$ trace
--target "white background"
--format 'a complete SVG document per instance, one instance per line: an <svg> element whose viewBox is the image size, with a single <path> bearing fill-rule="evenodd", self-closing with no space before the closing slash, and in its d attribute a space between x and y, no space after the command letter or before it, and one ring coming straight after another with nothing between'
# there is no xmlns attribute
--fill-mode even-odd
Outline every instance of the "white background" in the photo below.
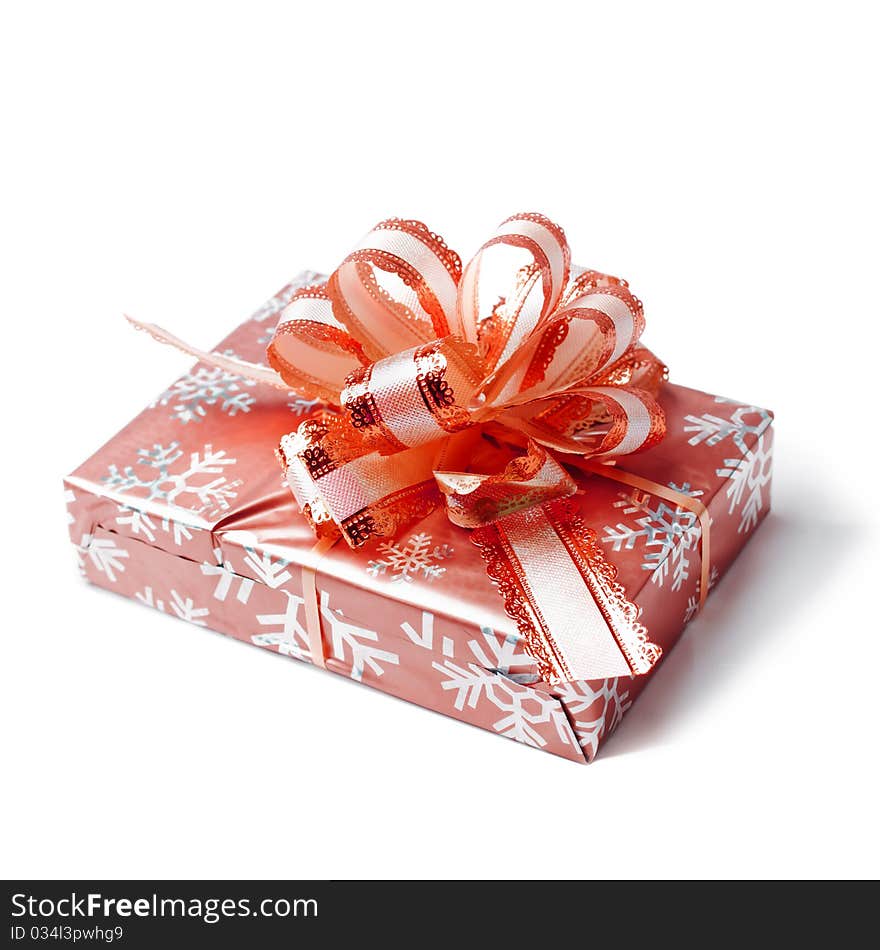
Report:
<svg viewBox="0 0 880 950"><path fill-rule="evenodd" d="M23 3L5 14L0 39L2 106L2 391L4 423L0 525L3 589L1 873L9 876L268 877L501 876L873 876L878 874L877 746L877 239L876 56L866 4L703 4L447 3L186 4ZM565 227L577 261L627 277L647 306L647 342L668 361L676 381L773 408L777 415L775 509L592 768L582 768L152 612L81 584L68 545L60 480L191 362L125 327L123 309L209 347L303 266L330 270L369 226L389 214L422 218L467 256L509 213L542 210Z"/></svg>

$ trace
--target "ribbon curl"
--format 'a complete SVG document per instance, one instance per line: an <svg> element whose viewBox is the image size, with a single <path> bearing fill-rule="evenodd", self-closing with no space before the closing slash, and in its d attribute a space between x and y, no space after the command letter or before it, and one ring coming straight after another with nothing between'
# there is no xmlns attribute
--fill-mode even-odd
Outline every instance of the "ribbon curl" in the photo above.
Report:
<svg viewBox="0 0 880 950"><path fill-rule="evenodd" d="M589 528L583 525L569 500L579 489L564 464L574 461L606 462L649 448L665 436L665 417L654 396L667 372L661 362L638 342L644 327L643 306L621 279L573 266L563 229L540 214L518 214L506 220L465 266L441 238L420 222L394 218L377 224L322 285L299 290L285 307L266 354L272 370L192 349L153 325L136 325L210 363L234 363L233 372L292 390L327 406L282 439L277 454L299 506L320 538L343 537L351 547L397 535L407 524L443 505L452 523L473 530L473 538L546 679L551 682L645 673L658 661L660 648L651 643ZM507 461L499 471L480 471L474 463L484 439L507 448Z"/></svg>

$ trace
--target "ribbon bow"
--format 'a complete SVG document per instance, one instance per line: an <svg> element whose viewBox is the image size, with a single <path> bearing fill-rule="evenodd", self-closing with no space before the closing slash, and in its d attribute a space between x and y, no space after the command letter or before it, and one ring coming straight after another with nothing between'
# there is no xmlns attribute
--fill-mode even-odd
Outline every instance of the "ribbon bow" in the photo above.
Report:
<svg viewBox="0 0 880 950"><path fill-rule="evenodd" d="M637 343L644 327L643 307L623 280L573 266L563 229L540 214L518 214L506 220L465 267L439 236L418 221L391 219L378 223L323 284L298 291L284 309L266 354L272 369L191 348L153 325L135 324L161 339L240 375L281 386L327 406L282 439L278 455L297 502L319 537L342 537L354 548L376 538L394 537L407 524L444 504L450 521L473 532L472 536L545 677L551 682L644 673L659 659L660 649L651 643L595 539L566 498L579 491L565 464L585 467L646 449L664 437L666 421L654 396L666 372L662 362ZM498 457L503 446L507 462L497 471L481 471L482 456Z"/></svg>

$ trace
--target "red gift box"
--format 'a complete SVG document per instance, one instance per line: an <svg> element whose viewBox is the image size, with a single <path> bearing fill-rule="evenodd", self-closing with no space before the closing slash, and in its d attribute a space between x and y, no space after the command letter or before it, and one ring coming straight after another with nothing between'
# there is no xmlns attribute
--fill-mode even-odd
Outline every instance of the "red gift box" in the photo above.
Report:
<svg viewBox="0 0 880 950"><path fill-rule="evenodd" d="M644 674L550 681L518 623L508 613L468 532L436 510L397 535L354 550L343 543L316 552L315 537L271 456L278 441L318 408L317 402L200 362L66 479L71 537L86 579L172 615L308 663L315 660L313 628L317 622L326 668L407 700L578 762L590 761L659 666ZM579 487L571 502L616 571L616 579L654 644L666 654L769 510L773 435L770 411L664 382L656 396L666 416L666 437L647 451L627 457L618 465L644 487L623 483L611 473L570 471ZM261 362L277 316L297 288L315 277L307 274L286 287L218 346L219 352ZM697 507L675 503L684 496L699 500L711 523L706 592L699 588L705 540Z"/></svg>

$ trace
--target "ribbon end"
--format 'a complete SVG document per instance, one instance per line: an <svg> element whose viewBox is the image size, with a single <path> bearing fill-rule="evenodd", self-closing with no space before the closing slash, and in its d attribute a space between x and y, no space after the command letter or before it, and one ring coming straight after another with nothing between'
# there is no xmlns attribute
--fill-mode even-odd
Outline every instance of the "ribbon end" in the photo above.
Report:
<svg viewBox="0 0 880 950"><path fill-rule="evenodd" d="M141 321L128 314L123 312L124 319L133 327L137 330L145 332L155 339L159 342L176 344L171 341L177 339L157 325Z"/></svg>
<svg viewBox="0 0 880 950"><path fill-rule="evenodd" d="M145 332L155 340L173 347L208 365L215 366L231 374L286 390L290 388L279 374L270 368L218 353L203 351L189 344L155 324L142 322L123 312L124 317L135 329Z"/></svg>

